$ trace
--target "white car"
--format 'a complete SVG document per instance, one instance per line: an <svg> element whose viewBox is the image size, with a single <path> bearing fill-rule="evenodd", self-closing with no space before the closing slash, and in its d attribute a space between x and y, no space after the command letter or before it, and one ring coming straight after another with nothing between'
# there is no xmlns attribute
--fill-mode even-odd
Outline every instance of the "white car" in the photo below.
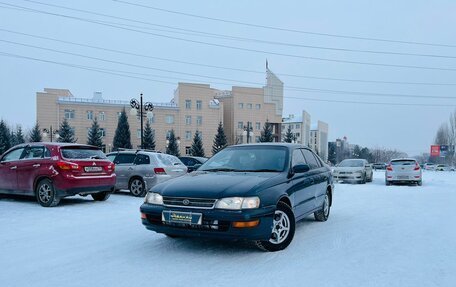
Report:
<svg viewBox="0 0 456 287"><path fill-rule="evenodd" d="M355 182L361 183L372 182L373 178L373 171L372 164L370 164L364 159L345 159L336 166L333 171L333 177L334 181Z"/></svg>
<svg viewBox="0 0 456 287"><path fill-rule="evenodd" d="M422 185L422 172L421 168L419 164L415 159L409 158L403 158L399 159L395 159L391 160L386 169L385 176L385 184L390 185L396 183L415 183L420 186Z"/></svg>

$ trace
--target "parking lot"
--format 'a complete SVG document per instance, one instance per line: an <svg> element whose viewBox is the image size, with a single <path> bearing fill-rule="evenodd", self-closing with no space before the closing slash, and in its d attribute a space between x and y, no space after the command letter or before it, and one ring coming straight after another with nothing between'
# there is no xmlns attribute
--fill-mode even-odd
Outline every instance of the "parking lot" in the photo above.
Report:
<svg viewBox="0 0 456 287"><path fill-rule="evenodd" d="M144 284L159 286L235 286L239 284L265 286L404 286L454 286L456 263L456 220L454 214L456 203L456 172L423 172L423 186L384 186L384 172L376 171L372 183L355 185L347 184L336 184L333 206L329 220L323 223L315 222L312 216L298 223L294 240L285 251L265 254L246 242L229 242L184 238L173 239L148 231L141 225L139 210L142 199L125 194L114 194L105 202L95 202L91 198L73 197L63 199L60 206L53 208L43 208L31 199L9 197L0 199L0 286L139 286Z"/></svg>

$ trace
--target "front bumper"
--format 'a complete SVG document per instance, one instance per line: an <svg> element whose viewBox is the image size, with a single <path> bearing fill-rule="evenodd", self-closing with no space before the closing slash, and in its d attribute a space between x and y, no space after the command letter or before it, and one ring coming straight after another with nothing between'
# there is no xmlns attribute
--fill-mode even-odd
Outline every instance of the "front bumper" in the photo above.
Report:
<svg viewBox="0 0 456 287"><path fill-rule="evenodd" d="M148 229L156 232L178 236L184 236L203 237L223 239L237 239L260 240L268 240L271 236L273 220L273 216L276 206L270 206L257 209L234 211L214 209L204 209L172 208L164 206L155 205L144 203L140 208L141 213L145 214L145 218L142 219L142 224ZM173 224L162 222L162 211L174 211L202 213L202 225L178 224ZM259 225L249 228L236 228L231 225L236 221L251 221L259 219Z"/></svg>
<svg viewBox="0 0 456 287"><path fill-rule="evenodd" d="M363 175L358 173L353 173L351 174L333 174L333 177L334 181L348 181L352 182L356 181L360 181L363 179Z"/></svg>

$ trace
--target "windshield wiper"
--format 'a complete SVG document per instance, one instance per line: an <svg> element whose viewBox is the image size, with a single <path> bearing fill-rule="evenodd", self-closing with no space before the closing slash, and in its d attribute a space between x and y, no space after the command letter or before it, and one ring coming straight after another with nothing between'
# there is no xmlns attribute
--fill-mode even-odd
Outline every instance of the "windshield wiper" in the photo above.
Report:
<svg viewBox="0 0 456 287"><path fill-rule="evenodd" d="M216 172L220 171L235 172L241 171L243 170L239 170L230 168L215 168L211 169L207 169L201 170L198 171L203 171Z"/></svg>
<svg viewBox="0 0 456 287"><path fill-rule="evenodd" d="M243 172L280 172L279 170L273 169L257 169L253 170L240 170Z"/></svg>

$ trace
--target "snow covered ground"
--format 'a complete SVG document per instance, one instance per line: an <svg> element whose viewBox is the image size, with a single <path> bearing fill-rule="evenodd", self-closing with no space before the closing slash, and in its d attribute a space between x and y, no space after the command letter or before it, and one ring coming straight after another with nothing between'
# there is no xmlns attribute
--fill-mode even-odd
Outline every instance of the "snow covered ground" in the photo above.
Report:
<svg viewBox="0 0 456 287"><path fill-rule="evenodd" d="M299 223L293 243L283 252L269 253L259 251L249 244L185 238L171 239L147 230L140 223L139 207L142 199L123 194L112 195L107 202L95 202L88 198L76 197L65 199L57 208L42 208L33 200L10 198L0 199L0 286L132 286L274 286L456 286L456 172L425 172L423 186L385 186L383 172L376 172L372 183L364 185L337 184L330 219L324 223L315 222L311 217Z"/></svg>

